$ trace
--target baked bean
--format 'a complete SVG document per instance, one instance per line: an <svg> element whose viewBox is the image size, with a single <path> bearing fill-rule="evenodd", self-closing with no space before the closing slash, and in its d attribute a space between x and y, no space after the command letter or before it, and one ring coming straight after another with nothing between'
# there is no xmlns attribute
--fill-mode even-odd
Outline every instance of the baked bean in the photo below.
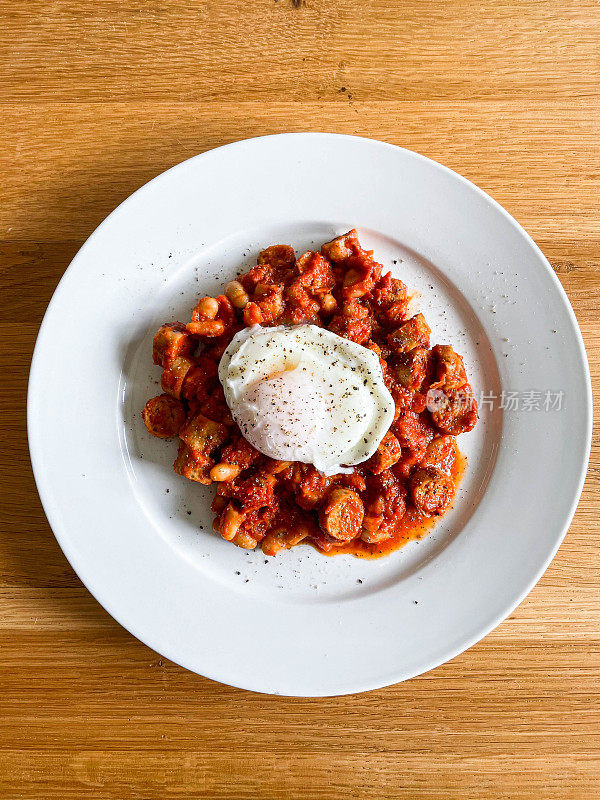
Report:
<svg viewBox="0 0 600 800"><path fill-rule="evenodd" d="M225 289L225 293L235 308L242 309L249 303L249 296L239 281L233 280L226 284Z"/></svg>
<svg viewBox="0 0 600 800"><path fill-rule="evenodd" d="M332 294L325 294L321 300L321 309L326 313L331 313L335 310L337 306L337 302Z"/></svg>
<svg viewBox="0 0 600 800"><path fill-rule="evenodd" d="M243 316L244 322L247 326L249 326L257 324L261 324L263 320L262 312L259 306L255 302L251 302L245 307Z"/></svg>
<svg viewBox="0 0 600 800"><path fill-rule="evenodd" d="M214 337L220 336L224 333L225 327L224 323L220 320L210 319L206 319L188 323L186 326L187 331L192 334L197 336Z"/></svg>
<svg viewBox="0 0 600 800"><path fill-rule="evenodd" d="M365 515L363 519L363 528L365 532L371 533L377 531L381 525L383 520L382 516L369 515ZM368 541L368 538L365 538L365 534L361 535L362 540Z"/></svg>
<svg viewBox="0 0 600 800"><path fill-rule="evenodd" d="M208 318L213 319L216 317L219 310L219 304L215 298L208 296L207 297L201 298L196 305L193 311L193 319Z"/></svg>
<svg viewBox="0 0 600 800"><path fill-rule="evenodd" d="M297 523L293 532L288 532L283 528L275 531L266 535L261 543L261 549L267 555L274 556L282 549L290 548L298 544L308 538L311 534L310 529L305 525Z"/></svg>
<svg viewBox="0 0 600 800"><path fill-rule="evenodd" d="M245 518L245 514L240 513L230 502L222 513L219 522L219 531L223 539L231 542L236 536L241 525Z"/></svg>
<svg viewBox="0 0 600 800"><path fill-rule="evenodd" d="M294 532L286 534L286 543L287 547L292 547L298 544L306 539L310 536L311 532L309 528L305 525L301 524L297 524Z"/></svg>
<svg viewBox="0 0 600 800"><path fill-rule="evenodd" d="M277 474L283 471L291 466L293 462L289 461L277 461L273 467L269 470L273 474Z"/></svg>
<svg viewBox="0 0 600 800"><path fill-rule="evenodd" d="M238 532L231 541L235 545L244 549L253 550L257 544L257 540L250 535L244 532Z"/></svg>
<svg viewBox="0 0 600 800"><path fill-rule="evenodd" d="M228 482L233 480L240 474L240 468L238 465L221 462L213 467L210 472L210 476L213 481L222 482Z"/></svg>
<svg viewBox="0 0 600 800"><path fill-rule="evenodd" d="M264 554L270 556L276 555L280 550L285 548L285 543L281 537L275 534L267 534L261 543L261 548Z"/></svg>

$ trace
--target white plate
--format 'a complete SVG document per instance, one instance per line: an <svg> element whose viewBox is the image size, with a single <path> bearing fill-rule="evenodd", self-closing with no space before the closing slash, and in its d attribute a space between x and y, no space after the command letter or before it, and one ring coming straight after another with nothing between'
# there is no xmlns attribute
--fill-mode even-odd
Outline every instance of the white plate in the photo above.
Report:
<svg viewBox="0 0 600 800"><path fill-rule="evenodd" d="M57 288L40 330L31 371L28 402L29 441L36 480L48 519L68 560L94 596L125 627L159 653L196 672L222 682L256 691L301 696L322 696L357 692L395 683L437 666L479 640L512 611L543 573L566 532L582 488L591 437L591 391L585 351L572 309L547 260L522 228L488 196L457 174L419 155L378 141L327 134L292 134L241 141L188 160L151 181L115 210L82 247ZM150 438L138 414L147 399L158 391L159 370L151 364L151 335L162 321L188 318L196 297L214 292L239 269L251 266L258 250L272 243L288 242L300 251L357 225L361 241L421 295L421 308L433 330L433 341L450 342L464 355L476 393L526 392L541 391L541 410L503 411L484 402L479 426L459 440L470 461L455 508L428 538L379 561L324 557L305 545L271 559L233 547L211 531L210 491L174 475L171 468L177 446ZM547 391L564 393L561 410L543 411Z"/></svg>

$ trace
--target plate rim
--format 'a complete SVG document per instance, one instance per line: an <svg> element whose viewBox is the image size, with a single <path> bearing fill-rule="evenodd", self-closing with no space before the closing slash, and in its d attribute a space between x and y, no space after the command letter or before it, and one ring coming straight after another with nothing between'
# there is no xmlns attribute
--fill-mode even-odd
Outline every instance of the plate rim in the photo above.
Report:
<svg viewBox="0 0 600 800"><path fill-rule="evenodd" d="M141 186L119 204L96 228L82 245L63 274L49 302L36 337L36 341L29 372L27 395L27 433L32 470L41 503L53 533L71 566L90 593L123 628L159 654L169 649L153 644L145 634L143 639L112 610L110 601L100 597L95 587L81 578L77 557L45 488L45 476L41 461L40 444L35 438L34 412L41 394L35 390L39 372L40 354L44 346L52 310L88 249L110 220L127 205L135 202L140 195L191 162L203 159L218 151L243 147L254 141L297 137L349 139L367 143L371 146L402 152L429 165L464 184L504 217L534 251L550 277L562 305L568 316L576 341L586 387L585 400L585 443L579 455L579 473L571 502L560 524L560 533L549 552L531 579L518 595L516 601L512 599L484 625L458 647L449 647L443 656L432 659L411 675L393 676L374 682L366 681L357 688L358 680L351 688L338 691L295 694L257 687L252 680L231 682L204 670L201 674L210 679L243 689L260 693L304 697L340 696L379 689L424 673L458 656L486 636L505 620L532 590L549 566L565 537L578 505L587 473L591 448L593 417L593 399L589 364L582 334L569 298L548 260L530 235L513 216L486 192L464 176L428 157L409 149L368 137L322 132L296 132L272 134L238 140L205 151L172 166ZM167 658L196 673L197 668L186 665L182 659L165 654Z"/></svg>

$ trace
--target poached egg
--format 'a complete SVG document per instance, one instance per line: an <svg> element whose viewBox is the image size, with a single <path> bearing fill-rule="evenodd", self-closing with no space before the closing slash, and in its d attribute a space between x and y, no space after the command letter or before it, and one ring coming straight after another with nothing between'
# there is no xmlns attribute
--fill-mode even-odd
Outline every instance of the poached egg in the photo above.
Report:
<svg viewBox="0 0 600 800"><path fill-rule="evenodd" d="M348 472L372 456L394 419L394 401L384 382L380 363L376 354L367 348L315 325L304 324L293 326L262 327L258 324L238 332L229 344L219 364L219 376L230 411L246 439L263 454L277 460L309 463L326 475Z"/></svg>

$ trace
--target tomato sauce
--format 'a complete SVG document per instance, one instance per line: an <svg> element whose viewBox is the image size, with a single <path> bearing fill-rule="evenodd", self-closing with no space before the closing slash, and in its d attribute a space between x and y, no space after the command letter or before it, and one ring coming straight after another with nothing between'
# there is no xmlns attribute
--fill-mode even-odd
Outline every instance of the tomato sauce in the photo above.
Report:
<svg viewBox="0 0 600 800"><path fill-rule="evenodd" d="M323 550L313 543L313 547L324 555L333 556L341 554L348 554L357 557L371 560L384 557L406 545L409 541L424 539L432 530L441 517L426 517L413 507L406 510L399 525L389 539L378 543L368 543L356 538L348 543L329 551ZM452 473L455 484L458 487L465 472L468 460L457 448L457 458Z"/></svg>
<svg viewBox="0 0 600 800"><path fill-rule="evenodd" d="M164 394L149 400L141 415L149 432L160 438L177 438L180 443L173 470L193 482L216 485L217 492L212 504L215 530L233 544L250 550L258 546L269 556L303 542L328 555L344 553L363 558L379 558L428 533L454 502L456 489L467 463L458 451L455 436L472 429L477 421L477 408L462 359L449 344L430 346L430 329L422 314L411 314L411 296L403 281L383 273L372 252L363 249L354 230L298 257L288 245L273 245L260 253L255 267L227 285L222 295L199 298L188 323L164 323L153 339L153 360L162 370L161 384ZM237 331L258 324L262 326L308 324L320 326L371 350L378 355L385 384L395 402L395 418L372 457L349 473L327 477L307 463L277 461L260 453L243 437L230 412L217 374L220 359Z"/></svg>

